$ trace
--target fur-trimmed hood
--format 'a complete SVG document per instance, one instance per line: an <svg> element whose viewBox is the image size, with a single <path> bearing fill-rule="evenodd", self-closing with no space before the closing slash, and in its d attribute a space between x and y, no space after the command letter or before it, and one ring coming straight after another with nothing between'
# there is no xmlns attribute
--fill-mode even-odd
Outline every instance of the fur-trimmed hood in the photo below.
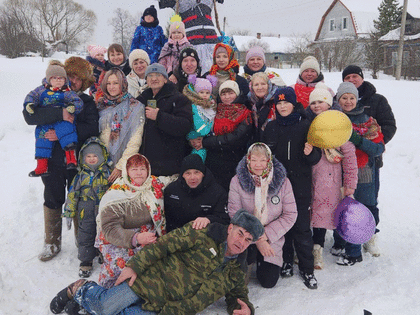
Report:
<svg viewBox="0 0 420 315"><path fill-rule="evenodd" d="M254 181L248 169L246 159L248 157L244 156L237 166L236 171L237 176L242 189L246 192L251 194L254 193L255 189ZM274 156L273 158L273 176L272 180L269 185L268 194L272 195L273 194L277 194L281 188L285 180L287 175L286 170L282 164L282 163L278 161Z"/></svg>
<svg viewBox="0 0 420 315"><path fill-rule="evenodd" d="M194 104L200 106L204 108L209 108L216 109L216 104L211 95L209 100L204 100L195 92L192 84L190 83L185 86L182 93Z"/></svg>

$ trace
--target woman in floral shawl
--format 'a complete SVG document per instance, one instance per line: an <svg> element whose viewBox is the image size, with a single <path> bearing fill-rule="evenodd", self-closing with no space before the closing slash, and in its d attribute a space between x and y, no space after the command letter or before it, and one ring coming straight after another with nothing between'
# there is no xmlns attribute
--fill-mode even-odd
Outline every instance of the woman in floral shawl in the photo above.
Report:
<svg viewBox="0 0 420 315"><path fill-rule="evenodd" d="M97 220L98 233L95 245L101 252L104 258L99 277L99 284L106 288L112 287L130 257L147 245L156 242L157 238L165 234L166 224L163 209L163 189L171 182L175 180L177 176L167 177L156 177L151 175L150 163L145 157L139 154L134 154L124 164L122 177L118 178L105 194L100 202Z"/></svg>
<svg viewBox="0 0 420 315"><path fill-rule="evenodd" d="M145 106L128 93L128 85L126 77L120 69L116 68L112 68L111 70L107 71L101 84L103 94L97 101L97 105L99 112L99 124L100 138L109 150L111 159L115 165L115 167L108 180L112 182L121 175L122 167L127 158L133 154L138 152L141 145L145 118Z"/></svg>

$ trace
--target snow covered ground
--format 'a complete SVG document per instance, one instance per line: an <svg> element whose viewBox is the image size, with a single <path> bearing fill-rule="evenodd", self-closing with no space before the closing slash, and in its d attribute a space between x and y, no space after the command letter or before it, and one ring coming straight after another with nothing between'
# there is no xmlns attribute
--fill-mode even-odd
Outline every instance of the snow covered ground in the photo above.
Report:
<svg viewBox="0 0 420 315"><path fill-rule="evenodd" d="M262 289L254 278L249 285L250 297L256 308L256 314L339 315L362 315L365 308L375 315L400 314L420 314L420 269L418 265L420 258L420 231L418 222L420 199L420 149L419 145L420 131L420 103L418 95L420 82L396 81L390 77L383 76L378 80L372 80L365 74L381 94L388 98L396 117L398 129L394 138L387 146L384 156L385 167L381 170L380 208L381 218L379 240L382 255L376 259L365 253L363 262L351 267L343 267L335 264L336 259L327 252L332 244L332 235L327 233L326 249L324 253L325 269L315 272L320 285L317 291L307 289L298 276L279 281L274 289ZM27 174L35 167L34 152L34 127L27 126L22 117L22 103L26 94L40 84L49 60L43 61L37 57L10 60L0 56L0 172L2 176L0 183L1 206L0 211L0 315L23 314L50 314L49 302L58 291L78 278L78 263L73 231L64 230L62 252L50 262L41 262L36 258L43 244L43 186L40 179L29 178ZM335 90L341 81L341 73L325 73L325 83ZM278 70L287 84L293 84L298 74L298 69ZM201 314L226 314L223 298ZM95 264L95 272L91 278L97 281L99 266Z"/></svg>

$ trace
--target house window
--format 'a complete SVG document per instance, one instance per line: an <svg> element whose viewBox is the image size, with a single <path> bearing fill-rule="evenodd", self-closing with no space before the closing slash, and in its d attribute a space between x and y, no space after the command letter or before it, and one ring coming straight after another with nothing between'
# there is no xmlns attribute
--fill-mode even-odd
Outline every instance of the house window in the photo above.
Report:
<svg viewBox="0 0 420 315"><path fill-rule="evenodd" d="M342 21L342 28L343 30L347 30L348 28L348 22L347 17L344 17Z"/></svg>
<svg viewBox="0 0 420 315"><path fill-rule="evenodd" d="M335 30L335 20L333 19L332 18L329 22L329 31L331 32Z"/></svg>

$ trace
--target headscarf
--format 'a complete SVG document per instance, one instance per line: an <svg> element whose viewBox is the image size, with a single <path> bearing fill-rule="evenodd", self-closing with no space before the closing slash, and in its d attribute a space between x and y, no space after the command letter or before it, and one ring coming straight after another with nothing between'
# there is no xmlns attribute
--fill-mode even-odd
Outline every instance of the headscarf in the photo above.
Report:
<svg viewBox="0 0 420 315"><path fill-rule="evenodd" d="M225 72L229 74L230 81L231 80L235 80L240 66L237 59L235 58L233 49L228 45L221 43L217 43L214 49L213 56L213 65L210 70L209 73L212 75L216 75L217 72ZM216 53L219 48L224 48L227 52L229 60L229 62L227 66L223 69L220 68L216 63Z"/></svg>

